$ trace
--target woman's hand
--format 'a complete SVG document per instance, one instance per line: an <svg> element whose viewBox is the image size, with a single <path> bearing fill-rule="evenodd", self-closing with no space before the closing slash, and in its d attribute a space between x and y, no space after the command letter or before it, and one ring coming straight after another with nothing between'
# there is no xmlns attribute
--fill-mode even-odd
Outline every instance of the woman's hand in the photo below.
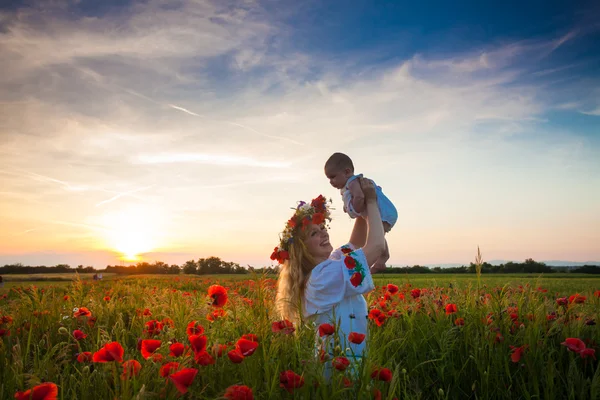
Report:
<svg viewBox="0 0 600 400"><path fill-rule="evenodd" d="M369 179L360 176L359 180L360 186L365 198L365 201L372 200L376 200L377 198L377 194L373 182Z"/></svg>

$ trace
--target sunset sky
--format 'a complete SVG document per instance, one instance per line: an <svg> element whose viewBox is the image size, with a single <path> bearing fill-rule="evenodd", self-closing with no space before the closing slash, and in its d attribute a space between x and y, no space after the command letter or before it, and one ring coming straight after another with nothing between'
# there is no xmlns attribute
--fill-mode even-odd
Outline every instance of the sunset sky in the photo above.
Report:
<svg viewBox="0 0 600 400"><path fill-rule="evenodd" d="M322 166L331 153L341 151L353 158L357 171L375 180L397 207L400 219L388 237L392 265L472 262L479 245L485 259L600 261L600 7L598 2L495 2L334 1L184 0L162 1L49 1L0 3L0 265L18 262L28 265L82 264L103 267L133 259L181 264L188 260L216 256L245 265L272 265L269 257L296 202L322 194L333 199L332 243L341 246L349 236L352 222L343 212L339 192L328 184Z"/></svg>

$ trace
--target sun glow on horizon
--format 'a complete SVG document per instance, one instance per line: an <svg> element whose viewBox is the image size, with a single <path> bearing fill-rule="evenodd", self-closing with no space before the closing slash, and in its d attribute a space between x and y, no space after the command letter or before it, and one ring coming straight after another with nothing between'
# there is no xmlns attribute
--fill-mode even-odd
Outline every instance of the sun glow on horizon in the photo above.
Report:
<svg viewBox="0 0 600 400"><path fill-rule="evenodd" d="M160 243L159 233L161 232L158 221L160 215L157 211L142 207L136 207L121 210L117 212L104 215L103 220L104 224L107 228L106 235L106 245L117 252L121 255L120 259L127 262L141 261L141 254L150 252L158 247Z"/></svg>

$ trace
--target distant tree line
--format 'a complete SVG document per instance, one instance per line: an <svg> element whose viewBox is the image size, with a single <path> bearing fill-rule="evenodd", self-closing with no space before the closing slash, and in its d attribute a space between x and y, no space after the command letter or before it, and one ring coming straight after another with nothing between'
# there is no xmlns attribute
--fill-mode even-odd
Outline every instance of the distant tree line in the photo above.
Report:
<svg viewBox="0 0 600 400"><path fill-rule="evenodd" d="M26 266L20 263L0 266L0 274L37 274L60 273L90 273L101 272L123 274L169 274L176 275L181 273L202 275L213 274L245 274L249 273L268 274L278 274L278 267L270 267L256 268L249 265L245 268L236 263L224 261L217 257L213 257L201 258L196 261L192 260L186 262L180 266L175 264L169 265L161 261L157 261L153 263L141 262L131 266L113 266L109 265L104 269L94 269L93 267L80 265L76 268L72 268L67 264L61 264L54 266ZM528 257L523 263L508 262L504 264L492 265L486 262L482 263L481 268L482 274L499 273L550 273L561 272L595 274L600 274L600 266L586 265L578 267L551 267L542 262L537 262ZM412 266L387 268L383 273L448 274L476 273L476 266L473 262L469 266L451 267L431 267L416 265Z"/></svg>
<svg viewBox="0 0 600 400"><path fill-rule="evenodd" d="M504 264L494 265L484 262L481 265L481 274L500 273L553 273L560 272L577 273L600 274L600 267L592 265L565 267L551 267L542 262L538 262L530 258L521 263L509 262ZM387 268L383 273L422 273L429 274L442 273L447 274L476 273L476 264L471 262L469 266L451 267L441 268L443 267L429 267L417 265L412 266Z"/></svg>

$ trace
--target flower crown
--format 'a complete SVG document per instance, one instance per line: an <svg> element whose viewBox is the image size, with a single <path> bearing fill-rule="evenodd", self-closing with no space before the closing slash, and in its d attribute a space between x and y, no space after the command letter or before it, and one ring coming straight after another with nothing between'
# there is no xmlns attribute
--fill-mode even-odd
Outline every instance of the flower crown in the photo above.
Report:
<svg viewBox="0 0 600 400"><path fill-rule="evenodd" d="M289 253L290 245L293 241L296 234L310 224L320 225L326 221L331 221L329 205L332 201L326 199L323 195L319 195L318 197L312 200L310 204L303 201L299 201L294 214L287 222L283 231L280 235L280 242L271 255L271 260L276 260L282 265L285 260L289 260Z"/></svg>

